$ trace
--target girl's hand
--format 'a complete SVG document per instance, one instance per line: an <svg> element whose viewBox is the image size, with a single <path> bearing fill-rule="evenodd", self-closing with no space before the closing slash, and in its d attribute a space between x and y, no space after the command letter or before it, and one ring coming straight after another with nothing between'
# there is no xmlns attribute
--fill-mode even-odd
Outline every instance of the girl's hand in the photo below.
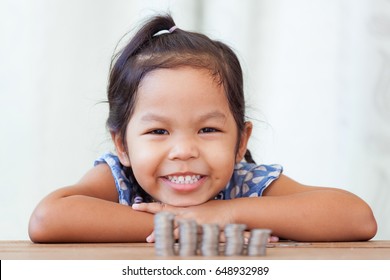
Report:
<svg viewBox="0 0 390 280"><path fill-rule="evenodd" d="M155 214L162 211L166 211L175 214L175 227L174 234L175 238L178 238L178 234L177 221L181 219L193 219L199 224L214 223L218 224L220 228L223 228L226 224L235 222L233 220L232 211L229 207L228 201L214 200L209 201L200 205L185 207L178 207L156 202L151 203L147 203L133 204L132 206L133 210L146 212L150 213ZM147 242L154 242L154 235L153 233L146 238Z"/></svg>
<svg viewBox="0 0 390 280"><path fill-rule="evenodd" d="M211 223L217 223L221 227L222 227L229 223L233 223L233 215L231 207L229 207L229 201L215 200L211 200L202 204L194 206L183 207L179 207L173 206L167 204L155 202L149 203L141 203L132 205L133 210L141 211L150 213L155 214L163 211L167 211L172 213L176 215L177 220L182 219L194 219L198 224Z"/></svg>
<svg viewBox="0 0 390 280"><path fill-rule="evenodd" d="M229 201L217 200L211 200L200 205L185 207L178 207L156 202L135 204L132 205L133 210L146 212L154 214L162 211L166 211L175 214L175 221L182 219L194 219L198 224L217 223L222 230L226 224L235 223L233 212L233 209L229 203ZM154 231L146 239L147 242L154 242ZM177 222L175 222L175 226L174 235L177 240L178 238L178 233ZM271 236L268 242L277 242L279 239L275 236ZM246 231L244 235L246 241L249 239L250 233ZM225 242L224 234L221 234L221 242Z"/></svg>

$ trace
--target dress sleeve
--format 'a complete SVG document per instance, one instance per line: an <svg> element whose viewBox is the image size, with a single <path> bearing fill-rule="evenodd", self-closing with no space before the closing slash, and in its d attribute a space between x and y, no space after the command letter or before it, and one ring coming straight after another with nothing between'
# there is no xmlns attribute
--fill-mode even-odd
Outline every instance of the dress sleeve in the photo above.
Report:
<svg viewBox="0 0 390 280"><path fill-rule="evenodd" d="M232 178L224 192L225 199L230 199L242 197L253 197L262 196L264 191L274 180L278 179L283 170L282 166L277 164L267 165L258 165L246 163L243 162L236 165Z"/></svg>
<svg viewBox="0 0 390 280"><path fill-rule="evenodd" d="M95 160L94 165L95 166L103 163L107 164L110 168L115 181L115 183L118 194L119 203L125 205L130 205L131 197L131 183L125 174L123 167L119 160L117 156L111 153L107 153L102 155L102 156Z"/></svg>

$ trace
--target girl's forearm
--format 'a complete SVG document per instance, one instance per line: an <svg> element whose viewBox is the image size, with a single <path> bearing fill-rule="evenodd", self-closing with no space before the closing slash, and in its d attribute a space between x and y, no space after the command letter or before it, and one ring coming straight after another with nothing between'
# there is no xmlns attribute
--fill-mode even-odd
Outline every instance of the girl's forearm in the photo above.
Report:
<svg viewBox="0 0 390 280"><path fill-rule="evenodd" d="M367 204L357 197L349 193L332 190L319 190L283 196L267 196L259 198L246 198L231 200L234 211L235 222L245 224L250 228L270 228L273 232L272 234L282 238L300 241L342 241L365 240L371 239L376 234L376 223L371 210Z"/></svg>
<svg viewBox="0 0 390 280"><path fill-rule="evenodd" d="M149 213L139 212L132 210L131 207L118 204L118 203L82 195L75 195L54 199L51 201L46 201L43 206L38 206L31 218L29 226L29 233L32 241L45 243L46 242L145 242L146 237L153 231L153 215Z"/></svg>

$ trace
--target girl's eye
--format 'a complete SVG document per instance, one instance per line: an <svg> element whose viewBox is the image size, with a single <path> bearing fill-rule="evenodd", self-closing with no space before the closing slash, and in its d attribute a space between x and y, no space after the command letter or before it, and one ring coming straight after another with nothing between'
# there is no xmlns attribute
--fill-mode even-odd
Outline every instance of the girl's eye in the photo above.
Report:
<svg viewBox="0 0 390 280"><path fill-rule="evenodd" d="M167 135L169 134L167 130L163 129L156 129L154 130L153 130L149 132L150 134L161 135Z"/></svg>
<svg viewBox="0 0 390 280"><path fill-rule="evenodd" d="M220 131L214 128L207 127L205 128L200 129L200 131L198 132L203 133L214 133Z"/></svg>

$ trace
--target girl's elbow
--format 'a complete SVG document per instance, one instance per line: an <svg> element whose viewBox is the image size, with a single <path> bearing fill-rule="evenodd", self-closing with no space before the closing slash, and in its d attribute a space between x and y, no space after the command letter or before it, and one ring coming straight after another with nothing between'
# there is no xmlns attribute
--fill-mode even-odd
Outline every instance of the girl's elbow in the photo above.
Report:
<svg viewBox="0 0 390 280"><path fill-rule="evenodd" d="M28 233L30 238L32 242L37 243L39 243L44 242L43 233L42 229L35 222L35 221L30 220L29 226L28 229Z"/></svg>
<svg viewBox="0 0 390 280"><path fill-rule="evenodd" d="M42 243L49 242L50 236L50 235L47 224L48 224L48 217L43 210L38 208L32 214L29 222L28 229L28 233L30 238L32 242L37 243Z"/></svg>
<svg viewBox="0 0 390 280"><path fill-rule="evenodd" d="M377 223L373 213L370 207L369 208L368 204L365 210L360 216L361 218L357 226L358 239L366 241L371 239L376 235L378 227L377 228Z"/></svg>
<svg viewBox="0 0 390 280"><path fill-rule="evenodd" d="M377 232L377 224L375 219L373 215L369 220L368 218L366 222L362 227L362 240L368 240L373 239Z"/></svg>
<svg viewBox="0 0 390 280"><path fill-rule="evenodd" d="M31 218L29 224L28 229L28 233L31 241L35 243L40 243L41 241L42 231L41 231L39 226L33 218Z"/></svg>

